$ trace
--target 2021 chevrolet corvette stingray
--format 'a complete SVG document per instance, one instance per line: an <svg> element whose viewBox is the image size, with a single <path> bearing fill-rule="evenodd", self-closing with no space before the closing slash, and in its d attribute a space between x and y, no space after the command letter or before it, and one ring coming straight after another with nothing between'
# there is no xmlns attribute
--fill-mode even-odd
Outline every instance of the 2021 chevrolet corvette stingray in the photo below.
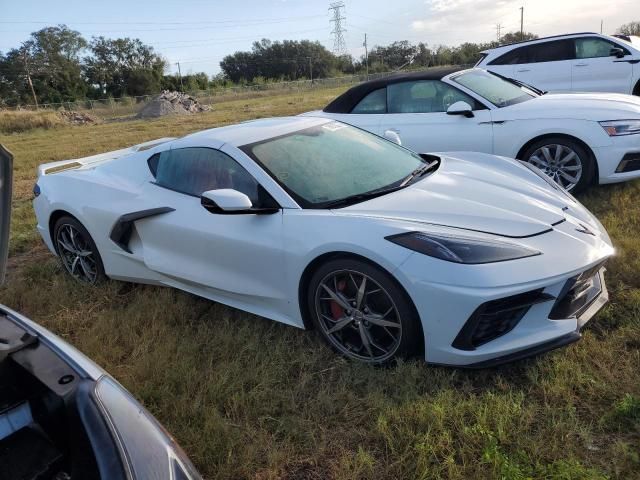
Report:
<svg viewBox="0 0 640 480"><path fill-rule="evenodd" d="M602 263L615 252L602 225L580 203L535 168L511 159L478 153L454 153L441 156L419 155L365 131L328 119L298 117L261 120L203 131L177 139L162 139L97 156L42 165L34 191L38 229L50 250L58 256L68 273L82 282L95 283L104 277L173 287L300 328L316 327L334 349L351 359L381 364L400 356L422 354L428 362L466 366L489 366L555 348L579 339L579 329L607 302Z"/></svg>

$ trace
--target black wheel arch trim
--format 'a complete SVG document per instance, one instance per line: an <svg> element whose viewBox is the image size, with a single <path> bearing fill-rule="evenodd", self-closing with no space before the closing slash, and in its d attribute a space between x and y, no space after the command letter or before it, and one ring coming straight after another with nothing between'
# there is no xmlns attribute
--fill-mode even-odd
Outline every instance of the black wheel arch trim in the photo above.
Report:
<svg viewBox="0 0 640 480"><path fill-rule="evenodd" d="M133 253L129 247L129 241L130 241L134 223L138 220L176 211L175 209L170 207L156 207L158 208L146 209L128 213L121 216L117 219L112 228L109 236L111 240L123 250L128 253Z"/></svg>

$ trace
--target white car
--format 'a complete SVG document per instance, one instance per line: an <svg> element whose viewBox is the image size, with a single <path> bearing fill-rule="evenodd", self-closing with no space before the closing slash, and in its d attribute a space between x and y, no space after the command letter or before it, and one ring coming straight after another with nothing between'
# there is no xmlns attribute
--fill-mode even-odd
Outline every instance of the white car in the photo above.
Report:
<svg viewBox="0 0 640 480"><path fill-rule="evenodd" d="M105 371L73 347L43 327L5 306L0 304L0 479L34 479L45 480L80 479L125 480L198 480L202 478L181 449L154 417ZM7 260L10 217L11 211L12 155L0 144L0 285L3 281Z"/></svg>
<svg viewBox="0 0 640 480"><path fill-rule="evenodd" d="M516 79L546 91L555 92L608 92L640 95L640 48L637 37L617 37L593 33L577 33L543 38L502 46L482 52L481 57L476 66Z"/></svg>
<svg viewBox="0 0 640 480"><path fill-rule="evenodd" d="M580 191L592 183L612 183L640 177L640 98L627 95L605 94L547 94L479 69L461 70L446 68L391 76L357 85L334 100L321 111L309 112L302 115L327 117L354 125L397 142L417 152L466 151L484 152L525 160L537 166L567 190Z"/></svg>
<svg viewBox="0 0 640 480"><path fill-rule="evenodd" d="M583 206L536 169L518 161L477 153L424 157L364 131L329 119L295 117L256 121L204 131L178 139L164 139L92 157L40 166L34 201L38 229L49 249L58 255L68 274L91 285L104 277L178 288L255 314L301 328L316 327L332 347L349 358L381 364L399 356L422 354L428 363L485 367L541 352L578 340L579 330L607 300L602 264L615 252L602 225Z"/></svg>

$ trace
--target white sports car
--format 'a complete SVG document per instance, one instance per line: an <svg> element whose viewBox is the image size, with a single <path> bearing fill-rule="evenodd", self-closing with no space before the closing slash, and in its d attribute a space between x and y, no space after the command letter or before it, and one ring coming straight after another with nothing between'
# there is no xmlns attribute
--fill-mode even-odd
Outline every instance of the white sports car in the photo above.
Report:
<svg viewBox="0 0 640 480"><path fill-rule="evenodd" d="M480 69L435 68L428 71L395 75L355 86L337 98L319 112L310 112L304 115L327 117L354 125L395 141L417 152L472 151L496 154L528 161L546 173L567 190L579 191L594 183L613 183L640 177L640 97L620 94L548 94Z"/></svg>
<svg viewBox="0 0 640 480"><path fill-rule="evenodd" d="M418 155L368 132L328 119L294 117L256 121L203 131L177 139L164 139L92 157L39 166L34 204L39 230L50 250L59 256L66 270L76 279L93 284L105 276L121 280L171 286L299 328L316 327L332 347L349 358L382 364L396 357L422 353L427 362L466 366L489 366L559 347L580 338L579 329L607 302L602 263L615 252L602 225L584 207L535 168L515 160L477 153L453 154L445 156Z"/></svg>

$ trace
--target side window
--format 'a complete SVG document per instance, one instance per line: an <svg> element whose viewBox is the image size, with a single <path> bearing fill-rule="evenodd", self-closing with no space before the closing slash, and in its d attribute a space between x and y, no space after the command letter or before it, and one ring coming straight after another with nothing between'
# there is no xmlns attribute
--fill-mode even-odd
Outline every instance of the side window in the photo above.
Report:
<svg viewBox="0 0 640 480"><path fill-rule="evenodd" d="M386 113L386 88L380 88L382 89L374 90L367 95L352 109L351 113L358 114L381 114Z"/></svg>
<svg viewBox="0 0 640 480"><path fill-rule="evenodd" d="M571 40L559 40L530 45L528 48L529 63L537 63L558 61L571 60L575 57Z"/></svg>
<svg viewBox="0 0 640 480"><path fill-rule="evenodd" d="M497 58L489 63L489 65L508 65L521 64L528 63L527 47L518 47L508 52Z"/></svg>
<svg viewBox="0 0 640 480"><path fill-rule="evenodd" d="M388 113L427 113L444 112L454 103L458 101L464 101L470 104L474 109L478 109L477 104L473 98L453 87L445 83L438 80L424 80L420 81L406 82L393 84L388 86Z"/></svg>
<svg viewBox="0 0 640 480"><path fill-rule="evenodd" d="M612 48L622 48L625 52L625 54L629 54L628 50L618 45L600 38L594 37L586 37L584 38L579 38L575 39L575 51L577 59L608 57Z"/></svg>
<svg viewBox="0 0 640 480"><path fill-rule="evenodd" d="M194 147L164 151L151 157L148 161L150 170L155 176L157 185L182 193L199 197L204 191L219 189L235 189L247 195L255 206L259 206L262 197L258 183L247 171L228 155L215 149Z"/></svg>

